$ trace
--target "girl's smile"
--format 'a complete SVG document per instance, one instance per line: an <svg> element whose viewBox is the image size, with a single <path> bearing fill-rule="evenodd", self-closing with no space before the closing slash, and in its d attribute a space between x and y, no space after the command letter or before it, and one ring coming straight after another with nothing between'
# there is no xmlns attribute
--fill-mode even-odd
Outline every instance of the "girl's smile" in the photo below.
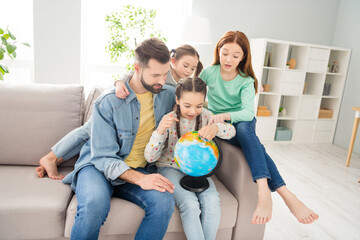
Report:
<svg viewBox="0 0 360 240"><path fill-rule="evenodd" d="M188 120L194 120L202 111L203 106L205 98L204 94L197 92L183 92L181 95L180 99L176 98L177 105L178 103L180 107L180 116Z"/></svg>

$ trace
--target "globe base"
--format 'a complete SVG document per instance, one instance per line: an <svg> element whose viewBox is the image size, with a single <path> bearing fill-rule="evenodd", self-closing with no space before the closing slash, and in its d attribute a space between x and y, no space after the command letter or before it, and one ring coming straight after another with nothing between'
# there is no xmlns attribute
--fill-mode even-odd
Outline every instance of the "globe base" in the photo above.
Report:
<svg viewBox="0 0 360 240"><path fill-rule="evenodd" d="M206 190L209 186L209 183L206 177L194 177L187 175L180 180L180 185L185 189L192 192L202 192Z"/></svg>

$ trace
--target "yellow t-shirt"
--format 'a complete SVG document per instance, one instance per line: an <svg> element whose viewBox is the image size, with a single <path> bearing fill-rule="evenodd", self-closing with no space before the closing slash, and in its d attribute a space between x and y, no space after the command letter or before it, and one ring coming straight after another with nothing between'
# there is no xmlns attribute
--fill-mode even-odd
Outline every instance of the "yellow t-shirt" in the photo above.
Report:
<svg viewBox="0 0 360 240"><path fill-rule="evenodd" d="M138 100L140 104L140 117L139 128L137 134L135 138L134 144L128 157L124 160L127 165L133 168L141 167L145 167L147 162L144 156L144 152L145 148L151 137L152 133L155 129L155 118L153 108L153 94L150 92L143 94L136 94Z"/></svg>

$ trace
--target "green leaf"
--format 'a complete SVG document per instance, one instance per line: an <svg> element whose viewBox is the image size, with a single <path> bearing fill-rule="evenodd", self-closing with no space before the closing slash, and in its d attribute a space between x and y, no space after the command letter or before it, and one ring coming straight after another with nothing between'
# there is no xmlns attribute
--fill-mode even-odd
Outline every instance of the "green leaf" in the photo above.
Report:
<svg viewBox="0 0 360 240"><path fill-rule="evenodd" d="M12 40L16 40L16 37L12 34L11 33L8 29L8 31L9 35Z"/></svg>
<svg viewBox="0 0 360 240"><path fill-rule="evenodd" d="M0 80L4 80L3 75L0 71Z"/></svg>
<svg viewBox="0 0 360 240"><path fill-rule="evenodd" d="M3 36L7 41L9 37L9 34L4 34Z"/></svg>
<svg viewBox="0 0 360 240"><path fill-rule="evenodd" d="M4 45L7 46L8 44L6 40L2 35L1 38L1 39Z"/></svg>
<svg viewBox="0 0 360 240"><path fill-rule="evenodd" d="M4 57L4 54L1 50L0 52L0 59L1 61Z"/></svg>
<svg viewBox="0 0 360 240"><path fill-rule="evenodd" d="M17 56L15 50L12 54L12 55L15 59L16 57Z"/></svg>
<svg viewBox="0 0 360 240"><path fill-rule="evenodd" d="M2 72L7 73L9 73L8 67L4 65L1 65L0 63L0 70L1 68Z"/></svg>
<svg viewBox="0 0 360 240"><path fill-rule="evenodd" d="M22 44L28 47L30 47L32 46L28 43L25 42L23 43Z"/></svg>
<svg viewBox="0 0 360 240"><path fill-rule="evenodd" d="M0 34L3 34L4 32L4 30L0 28Z"/></svg>
<svg viewBox="0 0 360 240"><path fill-rule="evenodd" d="M9 43L6 47L8 53L11 54L15 51L17 47L14 45L10 44Z"/></svg>

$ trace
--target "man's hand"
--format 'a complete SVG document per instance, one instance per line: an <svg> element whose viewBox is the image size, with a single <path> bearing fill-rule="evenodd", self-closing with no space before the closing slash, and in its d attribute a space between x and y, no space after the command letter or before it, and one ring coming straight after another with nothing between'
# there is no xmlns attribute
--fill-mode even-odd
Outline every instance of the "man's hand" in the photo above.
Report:
<svg viewBox="0 0 360 240"><path fill-rule="evenodd" d="M169 193L173 193L174 191L175 186L166 178L159 174L144 174L135 170L131 169L128 170L118 177L122 180L135 184L141 187L142 189L147 190L156 190L162 192L168 191Z"/></svg>
<svg viewBox="0 0 360 240"><path fill-rule="evenodd" d="M220 114L214 115L210 118L210 120L208 124L209 125L211 125L215 123L221 123L225 121L230 121L231 119L231 117L229 113L224 113Z"/></svg>
<svg viewBox="0 0 360 240"><path fill-rule="evenodd" d="M169 113L171 114L164 115L158 126L157 131L160 135L163 135L168 128L170 128L174 120L175 121L180 121L176 118L174 118L173 113Z"/></svg>
<svg viewBox="0 0 360 240"><path fill-rule="evenodd" d="M199 136L204 138L210 141L211 140L214 138L218 131L219 130L217 125L213 124L214 125L208 125L201 128L198 132Z"/></svg>
<svg viewBox="0 0 360 240"><path fill-rule="evenodd" d="M156 190L162 192L168 191L169 193L173 193L174 191L175 186L169 180L163 176L159 174L151 174L145 175L144 173L143 178L140 178L138 182L140 187L145 190Z"/></svg>
<svg viewBox="0 0 360 240"><path fill-rule="evenodd" d="M129 92L125 84L121 80L117 80L115 83L116 90L115 88L116 97L121 99L125 99L129 94Z"/></svg>

